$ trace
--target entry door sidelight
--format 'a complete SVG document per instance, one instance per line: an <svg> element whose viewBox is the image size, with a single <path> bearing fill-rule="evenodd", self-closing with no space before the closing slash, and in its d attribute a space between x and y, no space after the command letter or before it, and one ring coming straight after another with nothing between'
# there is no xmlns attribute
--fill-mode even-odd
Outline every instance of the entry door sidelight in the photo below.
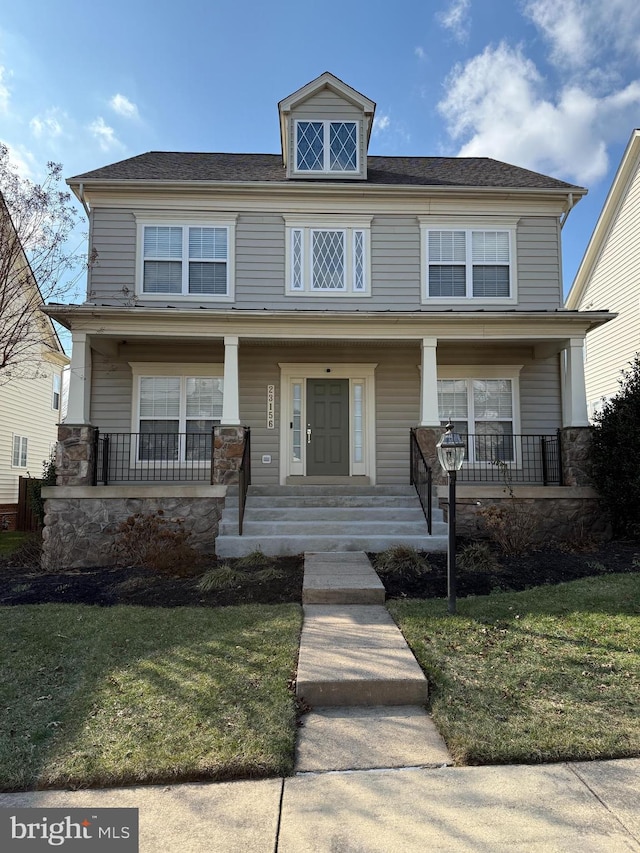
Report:
<svg viewBox="0 0 640 853"><path fill-rule="evenodd" d="M349 379L307 379L306 476L349 476Z"/></svg>

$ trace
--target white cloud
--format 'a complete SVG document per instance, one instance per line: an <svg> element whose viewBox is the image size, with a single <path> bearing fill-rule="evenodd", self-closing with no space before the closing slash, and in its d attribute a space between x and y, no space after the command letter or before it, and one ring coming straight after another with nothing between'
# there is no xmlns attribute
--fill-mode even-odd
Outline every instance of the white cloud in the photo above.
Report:
<svg viewBox="0 0 640 853"><path fill-rule="evenodd" d="M5 66L0 66L0 114L5 114L9 111L10 91L6 84L5 80L8 75Z"/></svg>
<svg viewBox="0 0 640 853"><path fill-rule="evenodd" d="M456 40L463 42L468 38L470 23L468 14L470 7L470 0L452 0L451 4L448 9L437 14L437 19L442 26L451 31Z"/></svg>
<svg viewBox="0 0 640 853"><path fill-rule="evenodd" d="M553 100L545 96L542 79L535 64L518 50L503 43L496 47L489 47L466 63L455 67L447 82L448 92L438 106L454 139L462 141L459 156L488 156L584 183L592 182L602 177L608 169L607 143L626 134L633 123L632 116L640 105L640 81L634 81L625 87L598 97L579 85L566 85Z"/></svg>
<svg viewBox="0 0 640 853"><path fill-rule="evenodd" d="M414 53L418 59L422 61L426 58L426 53L422 46L418 46L414 49Z"/></svg>
<svg viewBox="0 0 640 853"><path fill-rule="evenodd" d="M593 69L597 61L612 64L625 57L640 58L640 4L635 0L548 0L527 0L524 7L525 13L541 31L550 44L552 61L560 67L575 69Z"/></svg>
<svg viewBox="0 0 640 853"><path fill-rule="evenodd" d="M29 151L24 145L15 146L9 143L5 140L2 140L4 145L7 147L9 156L9 165L20 177L24 178L33 179L36 168L36 159L31 151Z"/></svg>
<svg viewBox="0 0 640 853"><path fill-rule="evenodd" d="M117 139L114 129L107 125L102 116L98 116L87 128L97 140L102 150L107 151L124 147L121 142Z"/></svg>
<svg viewBox="0 0 640 853"><path fill-rule="evenodd" d="M39 115L35 116L30 120L29 125L33 134L37 138L46 137L53 138L61 136L63 131L59 116L58 110L54 109L49 110L43 115Z"/></svg>
<svg viewBox="0 0 640 853"><path fill-rule="evenodd" d="M390 118L387 114L374 118L373 127L373 132L378 133L382 132L388 129L390 125Z"/></svg>
<svg viewBox="0 0 640 853"><path fill-rule="evenodd" d="M128 118L136 119L139 118L139 113L137 105L131 101L125 96L119 93L117 93L110 99L109 104L112 110L121 116Z"/></svg>

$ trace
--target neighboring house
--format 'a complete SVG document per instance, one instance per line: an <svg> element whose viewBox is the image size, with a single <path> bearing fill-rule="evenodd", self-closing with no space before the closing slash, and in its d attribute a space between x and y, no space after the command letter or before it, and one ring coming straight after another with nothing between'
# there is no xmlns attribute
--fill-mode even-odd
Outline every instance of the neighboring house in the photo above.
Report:
<svg viewBox="0 0 640 853"><path fill-rule="evenodd" d="M28 476L38 477L42 475L43 463L51 458L57 439L58 425L61 419L62 383L63 368L69 363L50 319L38 310L29 323L37 325L40 339L25 331L19 332L25 339L33 337L21 352L19 364L5 371L0 370L0 530L15 527L20 478ZM17 253L0 245L0 252L16 266L18 275L23 276L24 300L32 305L42 301L27 259L21 247ZM0 195L0 211L3 239L13 240L18 237ZM0 325L3 333L9 325L8 312L0 310Z"/></svg>
<svg viewBox="0 0 640 853"><path fill-rule="evenodd" d="M617 393L622 370L627 368L636 353L640 352L640 130L636 129L632 134L566 301L568 310L609 310L617 314L616 320L590 332L586 341L585 360L586 392L590 417L596 412L604 399L609 399Z"/></svg>
<svg viewBox="0 0 640 853"><path fill-rule="evenodd" d="M395 487L409 483L410 429L415 428L426 455L432 460L432 443L450 415L467 439L466 477L470 482L500 479L494 460L506 461L515 479L526 483L561 482L546 475L542 435L554 440L558 429L587 426L582 359L585 333L609 319L608 313L567 311L562 308L561 224L586 190L516 166L485 158L369 156L368 149L376 104L327 72L280 102L281 155L151 152L74 177L68 183L90 214L90 249L96 259L89 272L87 301L83 305L50 307L47 312L73 332L69 408L62 440L58 488L50 491L52 519L56 497L83 500L81 516L99 495L102 524L110 515L104 500L179 494L167 481L191 481L194 501L210 481L221 498L242 452L245 425L251 428L251 483L260 486L363 483ZM217 426L216 465L211 478L211 428ZM87 446L80 468L77 443Z"/></svg>

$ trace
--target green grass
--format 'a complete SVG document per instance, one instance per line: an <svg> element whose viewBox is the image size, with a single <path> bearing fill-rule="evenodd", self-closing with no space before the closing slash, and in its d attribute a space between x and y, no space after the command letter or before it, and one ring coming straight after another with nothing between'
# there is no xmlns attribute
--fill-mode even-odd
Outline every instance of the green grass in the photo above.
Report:
<svg viewBox="0 0 640 853"><path fill-rule="evenodd" d="M446 616L446 602L439 600L391 601L388 606L430 680L430 700L433 717L457 764L526 763L638 756L640 751L640 574L594 577L555 586L541 587L523 592L459 599L457 616Z"/></svg>
<svg viewBox="0 0 640 853"><path fill-rule="evenodd" d="M101 608L78 605L41 605L0 608L3 629L0 639L0 789L4 791L52 787L84 787L213 779L255 778L292 771L296 725L295 701L287 685L295 669L301 618L300 607L292 605L165 609L134 607Z"/></svg>
<svg viewBox="0 0 640 853"><path fill-rule="evenodd" d="M24 543L28 536L27 533L15 531L4 531L0 533L0 556L7 556L15 551Z"/></svg>

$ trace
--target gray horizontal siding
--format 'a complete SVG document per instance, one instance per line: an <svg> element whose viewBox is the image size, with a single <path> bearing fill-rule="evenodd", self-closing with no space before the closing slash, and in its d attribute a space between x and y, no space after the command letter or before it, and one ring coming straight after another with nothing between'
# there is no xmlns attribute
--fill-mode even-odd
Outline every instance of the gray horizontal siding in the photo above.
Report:
<svg viewBox="0 0 640 853"><path fill-rule="evenodd" d="M253 346L241 344L239 353L240 381L240 420L252 429L252 480L257 485L277 484L279 480L280 418L280 362L297 363L377 363L375 378L376 400L376 463L378 484L408 483L408 431L419 422L420 406L419 345L376 348L374 344L369 347ZM480 352L470 348L458 350L444 347L438 351L439 364L524 364L520 377L521 432L525 434L553 433L561 424L560 384L558 358L533 361L527 348L486 347ZM116 362L94 353L92 379L91 420L102 432L129 432L131 427L132 376L128 361L167 361L167 353L153 346L126 347L126 352ZM174 348L170 353L174 362L222 361L220 347L199 346ZM276 387L275 430L266 429L266 396L268 383ZM271 455L271 464L261 462L263 454Z"/></svg>
<svg viewBox="0 0 640 853"><path fill-rule="evenodd" d="M421 301L420 230L416 217L403 215L375 216L371 226L371 297L338 297L294 296L285 294L285 245L286 231L283 216L276 214L247 214L239 214L236 230L236 258L235 305L252 310L268 307L279 309L311 308L317 310L419 310L425 307ZM98 208L92 212L92 244L97 252L97 259L89 274L89 301L116 305L129 304L135 291L136 247L136 223L133 214L126 211ZM552 217L524 218L518 227L517 244L518 307L527 310L558 308L561 304L559 248L557 222ZM201 305L215 307L229 305L203 299ZM429 310L448 310L445 304L429 306ZM484 303L478 301L469 306L472 310L483 307ZM179 297L173 296L165 304L174 304ZM154 301L149 303L159 307L162 303Z"/></svg>

